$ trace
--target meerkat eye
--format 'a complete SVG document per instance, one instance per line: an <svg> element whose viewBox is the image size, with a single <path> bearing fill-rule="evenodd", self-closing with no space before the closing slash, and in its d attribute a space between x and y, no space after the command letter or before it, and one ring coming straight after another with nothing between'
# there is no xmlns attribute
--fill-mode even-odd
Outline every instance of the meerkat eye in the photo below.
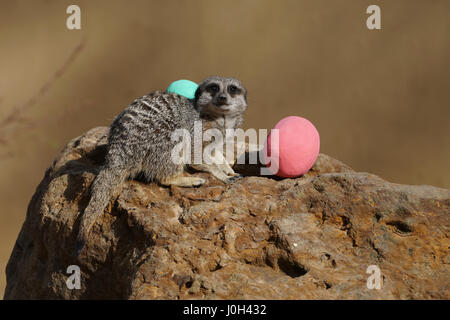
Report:
<svg viewBox="0 0 450 320"><path fill-rule="evenodd" d="M212 84L207 87L207 91L209 91L209 92L214 94L220 91L220 87L216 84Z"/></svg>
<svg viewBox="0 0 450 320"><path fill-rule="evenodd" d="M228 88L228 92L231 94L235 94L239 92L239 90L236 86L232 85L231 84Z"/></svg>

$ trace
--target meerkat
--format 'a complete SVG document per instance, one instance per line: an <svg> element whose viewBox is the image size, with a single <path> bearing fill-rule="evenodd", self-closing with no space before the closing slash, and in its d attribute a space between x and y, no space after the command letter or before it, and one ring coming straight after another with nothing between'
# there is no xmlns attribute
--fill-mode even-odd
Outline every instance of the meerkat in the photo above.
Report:
<svg viewBox="0 0 450 320"><path fill-rule="evenodd" d="M189 166L197 170L211 173L215 177L228 184L239 177L226 161L222 164L198 164L174 163L171 158L171 153L176 143L170 138L175 129L184 129L193 135L195 121L201 121L203 131L212 128L224 133L226 129L236 129L240 127L243 121L243 114L247 107L246 90L238 79L214 76L206 79L200 83L193 100L174 93L156 91L135 100L114 119L110 127L105 162L91 185L91 198L82 216L76 244L76 258L81 253L88 237L91 228L96 220L103 212L111 197L127 178L134 178L142 174L147 181L154 181L165 186L174 185L184 187L200 186L206 182L203 178L197 176L184 174L185 168ZM216 157L224 157L219 153Z"/></svg>

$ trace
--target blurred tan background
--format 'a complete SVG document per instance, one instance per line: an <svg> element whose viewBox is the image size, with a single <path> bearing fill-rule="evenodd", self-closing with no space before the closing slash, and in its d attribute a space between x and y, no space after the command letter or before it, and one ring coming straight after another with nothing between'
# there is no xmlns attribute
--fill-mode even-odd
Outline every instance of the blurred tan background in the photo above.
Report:
<svg viewBox="0 0 450 320"><path fill-rule="evenodd" d="M90 1L34 0L22 1L0 0L0 294L5 290L4 270L25 215L28 202L52 160L68 141L95 126L106 125L133 99L156 89L165 89L170 82L184 78L199 81L210 75L236 76L248 87L249 109L244 127L270 128L283 117L296 114L310 119L321 133L321 151L341 160L357 170L371 172L393 182L412 184L428 184L450 188L450 96L450 1L402 0L392 1L358 0L324 1L274 0L182 1L122 1L102 0ZM382 30L372 32L366 28L366 9L371 3L381 6ZM71 3L81 6L82 30L66 30L66 9Z"/></svg>

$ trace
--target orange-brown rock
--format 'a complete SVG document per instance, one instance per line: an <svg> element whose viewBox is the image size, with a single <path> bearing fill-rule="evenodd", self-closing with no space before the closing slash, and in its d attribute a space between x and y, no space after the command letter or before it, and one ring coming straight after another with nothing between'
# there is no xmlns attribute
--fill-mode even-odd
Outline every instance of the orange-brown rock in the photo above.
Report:
<svg viewBox="0 0 450 320"><path fill-rule="evenodd" d="M70 142L47 171L30 202L26 218L7 267L6 299L100 299L104 298L137 299L449 299L449 231L450 191L429 186L411 186L389 183L372 174L355 172L341 162L321 154L311 172L296 179L275 179L271 177L247 176L227 186L209 176L207 184L198 188L167 187L130 180L119 191L94 227L85 253L78 262L73 256L76 236L81 215L89 199L89 187L104 157L107 128L96 128ZM79 265L81 269L81 289L70 290L66 285L69 265ZM375 264L381 271L382 285L380 290L367 288L367 267Z"/></svg>

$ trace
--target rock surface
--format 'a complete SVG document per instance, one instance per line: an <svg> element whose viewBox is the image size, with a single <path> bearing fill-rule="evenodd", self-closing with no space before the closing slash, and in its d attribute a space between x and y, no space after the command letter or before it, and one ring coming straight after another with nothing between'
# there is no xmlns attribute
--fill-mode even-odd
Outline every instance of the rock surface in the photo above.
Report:
<svg viewBox="0 0 450 320"><path fill-rule="evenodd" d="M72 257L80 218L89 198L89 187L104 157L107 128L94 128L82 136L71 141L46 172L29 205L26 220L19 235L7 267L6 299L325 299L449 299L449 230L450 190L426 186L411 186L389 183L372 174L355 172L340 162L322 154L311 171L297 179L275 179L271 177L247 176L228 186L208 176L208 184L198 188L163 187L132 180L126 183L94 227L85 253L78 262ZM368 289L366 269L374 264L381 269L382 289ZM66 282L70 274L66 273L69 265L79 265L81 269L81 289L68 290Z"/></svg>

